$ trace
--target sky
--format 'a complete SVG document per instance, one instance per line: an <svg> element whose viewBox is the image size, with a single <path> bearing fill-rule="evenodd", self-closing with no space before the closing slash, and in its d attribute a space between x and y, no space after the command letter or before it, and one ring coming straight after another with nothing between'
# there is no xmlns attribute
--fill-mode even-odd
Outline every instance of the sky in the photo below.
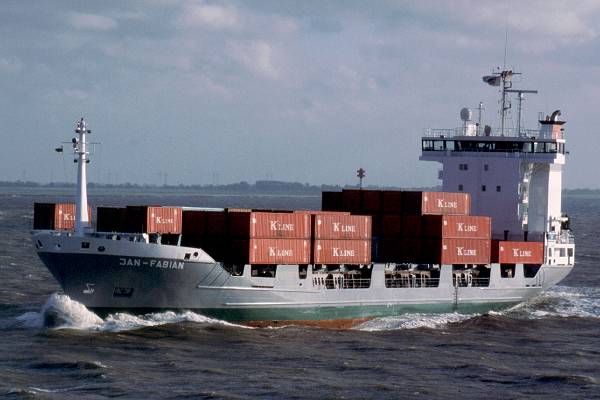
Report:
<svg viewBox="0 0 600 400"><path fill-rule="evenodd" d="M366 185L417 187L436 185L439 164L419 161L420 138L426 128L452 128L460 126L459 109L484 103L483 123L499 127L498 90L483 83L481 77L504 65L505 47L507 67L523 73L515 82L515 87L540 90L524 100L524 126L536 129L538 112L562 111L569 154L563 182L566 188L600 188L599 166L600 134L597 128L600 100L600 1L351 1L202 1L3 1L0 11L0 180L75 181L76 173L70 152L57 153L53 149L74 136L75 121L83 116L93 132L89 140L96 142L89 173L92 183L219 184L266 179L323 184L354 184L358 167L366 169ZM516 111L508 123L516 124Z"/></svg>

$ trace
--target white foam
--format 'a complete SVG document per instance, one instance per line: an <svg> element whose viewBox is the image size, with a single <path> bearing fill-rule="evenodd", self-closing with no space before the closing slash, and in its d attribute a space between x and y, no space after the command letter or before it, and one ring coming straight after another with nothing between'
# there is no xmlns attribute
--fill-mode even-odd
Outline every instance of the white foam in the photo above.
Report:
<svg viewBox="0 0 600 400"><path fill-rule="evenodd" d="M514 307L499 314L507 316L525 317L531 319L537 319L557 317L567 318L571 317L590 318L600 318L600 288L584 287L575 287L557 286L546 291L539 296L525 303Z"/></svg>
<svg viewBox="0 0 600 400"><path fill-rule="evenodd" d="M69 296L55 293L50 296L42 308L40 312L28 312L16 318L24 328L34 328L70 329L79 330L119 332L166 324L184 322L192 322L206 324L217 324L240 327L241 326L214 319L189 311L177 313L171 311L141 315L132 315L125 313L110 314L104 320L89 310L82 304L69 298Z"/></svg>
<svg viewBox="0 0 600 400"><path fill-rule="evenodd" d="M366 331L404 330L409 329L417 329L421 328L432 329L440 329L452 323L458 323L473 318L479 314L463 314L455 313L433 314L426 314L416 313L414 314L405 314L394 316L378 318L359 325L356 329Z"/></svg>

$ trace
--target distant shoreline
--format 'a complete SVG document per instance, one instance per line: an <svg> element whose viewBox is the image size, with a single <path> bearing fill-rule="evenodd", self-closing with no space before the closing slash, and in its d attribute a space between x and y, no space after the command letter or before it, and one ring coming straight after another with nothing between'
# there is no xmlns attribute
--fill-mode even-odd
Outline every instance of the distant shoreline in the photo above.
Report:
<svg viewBox="0 0 600 400"><path fill-rule="evenodd" d="M161 185L125 183L121 184L108 184L88 183L88 188L92 193L96 190L104 191L109 190L115 190L115 192L162 192L189 194L226 195L250 195L254 194L267 195L296 195L319 196L322 191L340 191L344 189L357 189L357 186L347 185L333 185L329 184L313 185L305 183L261 180L254 183L243 182L221 185ZM72 183L59 182L55 183L41 183L29 181L0 181L0 192L6 193L21 189L44 189L50 191L62 192L69 189L74 189L76 185ZM572 196L600 196L600 189L578 188L576 189L563 189L562 194ZM439 191L442 187L428 187L410 188L374 186L365 186L364 189L403 190L424 190Z"/></svg>
<svg viewBox="0 0 600 400"><path fill-rule="evenodd" d="M159 185L126 183L122 184L108 184L88 183L88 189L91 193L96 190L113 190L117 192L165 192L187 194L185 193L236 195L266 194L277 195L307 195L320 196L322 191L340 191L344 189L357 189L357 186L347 185L312 185L307 183L260 180L253 183L244 182L222 185ZM56 183L40 183L28 181L18 181L14 182L0 181L0 189L10 189L14 191L20 189L27 189L31 190L42 189L53 191L63 191L69 189L75 190L75 184L62 182ZM441 187L410 188L365 186L364 189L411 190L439 190Z"/></svg>

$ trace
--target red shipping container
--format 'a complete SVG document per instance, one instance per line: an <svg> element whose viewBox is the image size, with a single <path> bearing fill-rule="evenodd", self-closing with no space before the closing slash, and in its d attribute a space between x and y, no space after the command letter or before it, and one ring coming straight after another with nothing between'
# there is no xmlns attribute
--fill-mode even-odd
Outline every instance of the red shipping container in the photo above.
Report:
<svg viewBox="0 0 600 400"><path fill-rule="evenodd" d="M342 207L341 211L361 212L362 208L362 201L361 190L349 189L344 189L342 192Z"/></svg>
<svg viewBox="0 0 600 400"><path fill-rule="evenodd" d="M422 240L421 251L421 259L423 263L446 264L489 264L491 261L491 240L485 239L454 239L428 240Z"/></svg>
<svg viewBox="0 0 600 400"><path fill-rule="evenodd" d="M203 235L206 233L207 225L206 211L195 210L184 210L182 216L182 235Z"/></svg>
<svg viewBox="0 0 600 400"><path fill-rule="evenodd" d="M401 255L400 259L394 260L395 262L414 263L419 263L424 262L424 258L422 252L423 251L422 240L418 238L402 238L400 241L400 249Z"/></svg>
<svg viewBox="0 0 600 400"><path fill-rule="evenodd" d="M372 232L371 236L373 237L377 237L382 236L383 230L383 216L380 214L376 214L371 216L371 228Z"/></svg>
<svg viewBox="0 0 600 400"><path fill-rule="evenodd" d="M401 225L402 232L402 238L420 238L422 233L421 231L422 225L422 217L419 215L402 215L402 227Z"/></svg>
<svg viewBox="0 0 600 400"><path fill-rule="evenodd" d="M244 250L241 246L247 245L248 263L251 264L310 264L310 240L304 239L252 239L245 241L246 240L234 241L238 242L230 248L235 250L237 244L238 249Z"/></svg>
<svg viewBox="0 0 600 400"><path fill-rule="evenodd" d="M108 207L97 207L96 224L96 231L101 232L125 232L126 230L125 226L126 220L126 208Z"/></svg>
<svg viewBox="0 0 600 400"><path fill-rule="evenodd" d="M374 253L374 261L377 262L387 263L388 262L401 262L402 258L401 240L397 238L393 239L385 238L381 238L373 241L373 246L376 246Z"/></svg>
<svg viewBox="0 0 600 400"><path fill-rule="evenodd" d="M371 240L332 240L318 239L314 241L313 254L313 264L367 264L371 262Z"/></svg>
<svg viewBox="0 0 600 400"><path fill-rule="evenodd" d="M498 244L498 262L502 264L544 264L544 242L524 242L500 241Z"/></svg>
<svg viewBox="0 0 600 400"><path fill-rule="evenodd" d="M177 207L148 207L147 216L147 233L163 233L180 234L182 226L182 209Z"/></svg>
<svg viewBox="0 0 600 400"><path fill-rule="evenodd" d="M213 237L223 237L227 236L228 230L228 226L227 213L224 211L205 211L206 220L206 224L205 235Z"/></svg>
<svg viewBox="0 0 600 400"><path fill-rule="evenodd" d="M127 206L126 217L127 232L161 233L159 234L180 234L182 226L182 209L178 207L133 206Z"/></svg>
<svg viewBox="0 0 600 400"><path fill-rule="evenodd" d="M403 221L402 222L403 217L399 215L384 215L382 219L383 221L382 235L387 238L394 237L401 237L402 233Z"/></svg>
<svg viewBox="0 0 600 400"><path fill-rule="evenodd" d="M241 213L228 213L229 223L229 236L236 238L303 238L310 239L311 235L311 215L304 213L285 213L263 212Z"/></svg>
<svg viewBox="0 0 600 400"><path fill-rule="evenodd" d="M416 215L423 214L442 214L469 215L471 206L470 195L466 193L440 192L402 192L402 210L404 214L411 214Z"/></svg>
<svg viewBox="0 0 600 400"><path fill-rule="evenodd" d="M421 239L389 238L384 238L376 241L377 247L375 262L396 263L418 263L422 262L421 251Z"/></svg>
<svg viewBox="0 0 600 400"><path fill-rule="evenodd" d="M314 239L371 239L371 216L346 215L337 213L333 214L327 213L323 213L314 216Z"/></svg>
<svg viewBox="0 0 600 400"><path fill-rule="evenodd" d="M426 215L422 217L421 229L421 233L423 237L435 239L446 238L460 238L483 239L491 239L491 218L482 216L445 215Z"/></svg>
<svg viewBox="0 0 600 400"><path fill-rule="evenodd" d="M367 214L372 213L379 213L382 208L382 200L381 191L377 190L360 190L361 197L361 207L360 211Z"/></svg>
<svg viewBox="0 0 600 400"><path fill-rule="evenodd" d="M400 214L402 211L402 191L397 191L387 190L382 192L382 205L383 213L388 214Z"/></svg>
<svg viewBox="0 0 600 400"><path fill-rule="evenodd" d="M55 230L73 230L75 226L76 210L76 205L73 203L34 203L34 229ZM91 215L92 217L91 207L88 206L88 219L91 223Z"/></svg>
<svg viewBox="0 0 600 400"><path fill-rule="evenodd" d="M346 211L330 211L310 210L294 210L293 213L301 214L318 215L322 214L341 215L351 215L351 213Z"/></svg>
<svg viewBox="0 0 600 400"><path fill-rule="evenodd" d="M322 192L322 204L321 209L324 211L339 211L343 210L342 203L342 192Z"/></svg>

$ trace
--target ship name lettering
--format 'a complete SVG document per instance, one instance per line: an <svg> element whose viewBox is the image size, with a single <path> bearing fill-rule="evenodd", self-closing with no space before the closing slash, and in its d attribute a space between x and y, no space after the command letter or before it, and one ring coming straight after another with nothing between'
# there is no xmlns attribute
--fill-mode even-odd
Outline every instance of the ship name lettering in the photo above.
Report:
<svg viewBox="0 0 600 400"><path fill-rule="evenodd" d="M140 259L124 258L120 258L119 261L119 265L122 266L139 266L141 265L141 261Z"/></svg>
<svg viewBox="0 0 600 400"><path fill-rule="evenodd" d="M445 201L442 199L438 199L438 204L437 202L438 208L451 208L455 209L458 208L458 202L456 201Z"/></svg>
<svg viewBox="0 0 600 400"><path fill-rule="evenodd" d="M336 232L348 232L355 233L356 231L356 226L354 225L344 225L338 222L334 222L333 225L333 231Z"/></svg>
<svg viewBox="0 0 600 400"><path fill-rule="evenodd" d="M532 251L530 250L521 250L516 248L514 249L513 250L513 256L516 257L531 257L532 255Z"/></svg>
<svg viewBox="0 0 600 400"><path fill-rule="evenodd" d="M150 260L150 267L160 268L167 269L184 269L184 262L180 261L164 260L156 260L152 259L154 260Z"/></svg>
<svg viewBox="0 0 600 400"><path fill-rule="evenodd" d="M270 221L270 230L275 231L293 231L296 229L295 228L293 223L283 223L279 221Z"/></svg>
<svg viewBox="0 0 600 400"><path fill-rule="evenodd" d="M475 225L466 225L463 223L458 223L458 231L461 232L476 232L478 231L478 227Z"/></svg>
<svg viewBox="0 0 600 400"><path fill-rule="evenodd" d="M342 249L334 247L332 250L332 252L334 257L354 257L355 255L355 250L351 249Z"/></svg>
<svg viewBox="0 0 600 400"><path fill-rule="evenodd" d="M273 247L269 247L268 249L269 257L293 257L293 250L291 249L280 249Z"/></svg>
<svg viewBox="0 0 600 400"><path fill-rule="evenodd" d="M476 256L477 254L477 250L475 249L466 249L463 247L457 247L457 255L460 256Z"/></svg>

